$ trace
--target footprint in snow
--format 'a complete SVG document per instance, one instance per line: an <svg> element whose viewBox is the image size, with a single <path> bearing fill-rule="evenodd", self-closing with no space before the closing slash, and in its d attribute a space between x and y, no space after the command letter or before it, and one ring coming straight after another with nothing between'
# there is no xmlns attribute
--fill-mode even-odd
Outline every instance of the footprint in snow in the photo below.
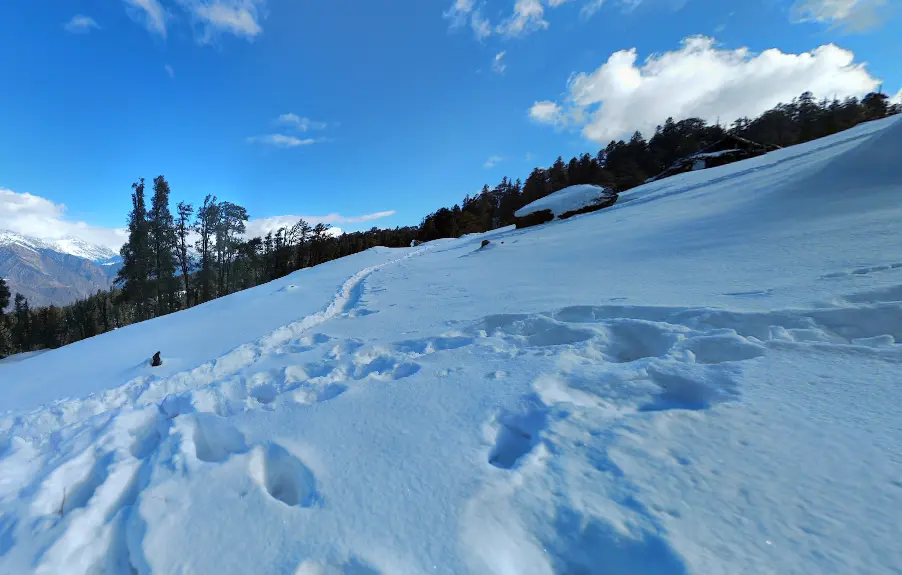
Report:
<svg viewBox="0 0 902 575"><path fill-rule="evenodd" d="M210 463L219 463L225 461L233 454L247 452L247 447L244 435L224 419L216 415L198 413L195 417L193 439L195 454L198 460Z"/></svg>
<svg viewBox="0 0 902 575"><path fill-rule="evenodd" d="M302 461L280 445L275 443L266 443L253 450L249 464L249 470L252 477L272 498L288 506L304 508L312 507L320 502L315 475Z"/></svg>
<svg viewBox="0 0 902 575"><path fill-rule="evenodd" d="M689 366L671 367L666 369L649 367L648 373L654 383L661 387L661 393L651 402L639 408L639 411L706 410L717 404L737 399L739 395L738 389L729 372L718 366L698 366Z"/></svg>
<svg viewBox="0 0 902 575"><path fill-rule="evenodd" d="M547 408L537 396L531 395L523 398L523 404L515 411L502 411L496 419L494 444L489 455L489 464L502 469L511 469L517 464L519 460L533 450L540 440L540 434L547 424Z"/></svg>

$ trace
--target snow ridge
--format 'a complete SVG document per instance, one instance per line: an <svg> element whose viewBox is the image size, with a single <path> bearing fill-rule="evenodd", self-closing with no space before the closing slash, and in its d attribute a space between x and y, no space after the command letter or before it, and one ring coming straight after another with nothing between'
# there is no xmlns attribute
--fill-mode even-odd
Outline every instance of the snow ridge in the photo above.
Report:
<svg viewBox="0 0 902 575"><path fill-rule="evenodd" d="M0 231L0 246L9 245L16 245L36 251L43 249L47 249L61 253L71 255L96 262L100 262L117 258L119 254L106 247L75 238L66 238L51 240L37 238L9 231Z"/></svg>

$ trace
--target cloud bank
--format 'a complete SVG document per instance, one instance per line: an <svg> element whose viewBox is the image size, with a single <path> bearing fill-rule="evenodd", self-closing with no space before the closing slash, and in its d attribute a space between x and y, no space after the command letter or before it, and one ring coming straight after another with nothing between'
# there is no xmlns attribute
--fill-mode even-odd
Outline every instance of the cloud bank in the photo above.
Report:
<svg viewBox="0 0 902 575"><path fill-rule="evenodd" d="M52 240L73 237L118 251L127 238L127 234L124 228L106 228L93 226L81 221L74 221L66 217L66 205L57 204L45 198L27 193L19 193L0 187L0 230L6 230L43 239Z"/></svg>
<svg viewBox="0 0 902 575"><path fill-rule="evenodd" d="M740 117L754 117L781 102L788 102L808 89L818 98L854 96L859 97L877 88L881 80L872 77L863 64L856 63L852 52L830 43L800 54L786 53L776 49L754 53L745 48L725 49L718 46L713 38L697 36L684 39L680 49L650 56L639 65L636 49L616 51L597 70L570 75L564 95L558 100L537 101L529 110L530 117L536 122L562 128L579 129L585 138L602 144L614 139L626 137L637 129L649 136L668 116L677 119L699 117L709 122L728 124Z"/></svg>

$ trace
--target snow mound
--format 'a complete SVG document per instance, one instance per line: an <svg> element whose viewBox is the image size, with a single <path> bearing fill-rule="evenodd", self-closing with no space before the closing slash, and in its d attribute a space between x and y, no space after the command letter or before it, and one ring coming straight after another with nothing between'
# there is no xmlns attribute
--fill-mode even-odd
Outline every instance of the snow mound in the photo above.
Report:
<svg viewBox="0 0 902 575"><path fill-rule="evenodd" d="M22 361L0 362L0 573L366 573L370 574L735 573L897 574L902 557L896 525L902 513L902 428L898 425L902 355L902 179L896 159L902 147L902 122L891 119L724 167L683 174L628 191L615 206L560 226L504 230L399 249L373 249L181 312L127 327ZM470 256L485 238L505 248ZM164 366L150 369L146 359L160 348Z"/></svg>
<svg viewBox="0 0 902 575"><path fill-rule="evenodd" d="M575 185L560 190L533 202L521 208L515 212L515 217L524 217L537 212L547 210L551 211L555 218L559 217L564 214L599 204L604 202L610 191L602 187L593 185Z"/></svg>

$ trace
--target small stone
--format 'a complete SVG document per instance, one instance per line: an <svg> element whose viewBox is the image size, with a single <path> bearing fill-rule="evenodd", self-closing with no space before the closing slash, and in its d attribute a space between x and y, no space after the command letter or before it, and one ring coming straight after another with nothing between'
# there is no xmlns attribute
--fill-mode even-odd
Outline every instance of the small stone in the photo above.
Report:
<svg viewBox="0 0 902 575"><path fill-rule="evenodd" d="M151 366L156 367L161 365L162 361L160 355L160 351L158 351L152 356Z"/></svg>

